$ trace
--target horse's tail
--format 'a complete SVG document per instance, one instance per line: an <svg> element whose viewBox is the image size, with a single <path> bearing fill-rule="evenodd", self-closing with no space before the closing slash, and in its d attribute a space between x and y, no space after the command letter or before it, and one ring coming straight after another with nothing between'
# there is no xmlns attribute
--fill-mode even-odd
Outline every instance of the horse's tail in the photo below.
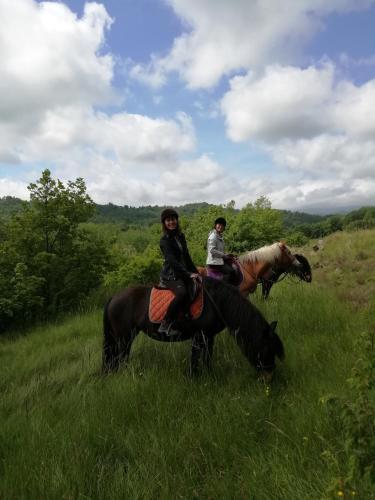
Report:
<svg viewBox="0 0 375 500"><path fill-rule="evenodd" d="M117 342L113 335L110 321L108 312L108 308L110 303L112 299L109 299L106 304L104 308L103 317L103 342L102 365L102 371L106 373L112 370L115 366L118 355L118 347Z"/></svg>

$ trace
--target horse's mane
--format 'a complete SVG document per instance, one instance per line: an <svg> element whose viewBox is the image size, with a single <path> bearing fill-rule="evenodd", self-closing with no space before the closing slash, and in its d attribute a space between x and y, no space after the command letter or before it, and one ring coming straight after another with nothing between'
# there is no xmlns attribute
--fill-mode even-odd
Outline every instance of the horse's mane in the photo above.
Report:
<svg viewBox="0 0 375 500"><path fill-rule="evenodd" d="M246 252L246 253L239 256L239 259L242 264L261 261L265 261L273 265L280 256L282 250L281 250L279 242L277 242L271 245L264 246L256 250Z"/></svg>
<svg viewBox="0 0 375 500"><path fill-rule="evenodd" d="M266 323L266 321L260 311L248 300L239 293L238 288L218 280L216 280L208 277L204 279L204 285L208 292L214 294L216 304L220 313L225 317L227 325L232 328L239 328L243 326L247 326L252 322L260 319Z"/></svg>

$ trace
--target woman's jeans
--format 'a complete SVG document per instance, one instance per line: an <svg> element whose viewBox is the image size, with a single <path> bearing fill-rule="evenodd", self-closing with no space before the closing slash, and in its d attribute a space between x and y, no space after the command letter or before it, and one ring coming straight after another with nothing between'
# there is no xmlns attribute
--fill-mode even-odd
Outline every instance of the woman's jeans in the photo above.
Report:
<svg viewBox="0 0 375 500"><path fill-rule="evenodd" d="M166 322L172 322L176 320L179 312L183 310L183 307L187 305L189 298L188 290L187 285L183 280L180 279L176 280L168 280L170 281L163 280L163 284L175 294L175 296L168 308L165 318Z"/></svg>

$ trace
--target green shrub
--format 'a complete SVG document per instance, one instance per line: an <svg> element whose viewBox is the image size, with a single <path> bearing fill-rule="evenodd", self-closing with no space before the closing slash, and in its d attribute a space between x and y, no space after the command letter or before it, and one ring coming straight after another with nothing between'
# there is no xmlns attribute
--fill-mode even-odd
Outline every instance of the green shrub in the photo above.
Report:
<svg viewBox="0 0 375 500"><path fill-rule="evenodd" d="M360 355L352 371L352 375L348 380L351 395L350 399L343 400L338 398L330 398L330 405L333 418L337 418L337 423L344 429L344 444L335 456L344 456L339 465L341 477L335 478L329 488L328 493L346 498L357 496L361 498L370 498L375 490L375 375L374 337L364 333L359 336L356 345ZM332 451L326 451L325 456L335 462Z"/></svg>

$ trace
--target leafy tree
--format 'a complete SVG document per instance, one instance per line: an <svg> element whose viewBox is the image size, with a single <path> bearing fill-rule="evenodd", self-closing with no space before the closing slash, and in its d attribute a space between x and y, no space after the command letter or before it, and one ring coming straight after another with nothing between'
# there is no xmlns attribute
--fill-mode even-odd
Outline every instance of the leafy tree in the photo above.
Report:
<svg viewBox="0 0 375 500"><path fill-rule="evenodd" d="M227 238L232 241L231 246L237 252L242 252L260 247L264 245L270 244L283 238L284 234L282 219L280 212L271 208L271 202L265 197L261 197L253 204L249 203L239 212L235 219L233 225L228 229Z"/></svg>
<svg viewBox="0 0 375 500"><path fill-rule="evenodd" d="M22 211L13 216L6 224L6 238L0 225L0 263L2 270L0 281L0 319L4 318L6 326L43 316L51 316L60 311L71 309L93 288L99 285L108 266L108 252L102 239L94 236L81 226L82 222L87 221L95 209L93 202L87 194L85 184L81 178L68 182L66 186L59 180L52 179L50 171L46 169L38 181L29 185L31 203L23 205Z"/></svg>
<svg viewBox="0 0 375 500"><path fill-rule="evenodd" d="M25 209L20 221L23 226L27 236L27 241L21 236L21 241L26 262L31 263L33 272L44 280L43 292L44 306L47 314L54 314L58 311L67 309L96 283L92 278L91 268L97 268L97 258L102 266L105 262L90 246L90 241L87 233L80 227L80 223L87 221L93 215L95 208L94 204L86 192L86 187L82 177L68 182L66 187L60 180L54 180L47 168L36 183L31 183L28 187L30 194L30 206ZM33 250L31 256L26 246L31 246ZM104 247L100 251L105 254Z"/></svg>
<svg viewBox="0 0 375 500"><path fill-rule="evenodd" d="M141 255L135 255L122 264L118 269L107 274L105 280L106 286L112 289L116 289L135 284L153 284L158 283L162 262L162 257L160 252L157 248L149 246Z"/></svg>
<svg viewBox="0 0 375 500"><path fill-rule="evenodd" d="M39 230L43 237L44 241L44 250L48 253L52 253L64 247L77 233L79 223L87 221L92 216L95 211L95 206L86 192L86 187L82 178L77 178L75 182L69 180L67 187L59 180L52 179L50 171L47 169L42 173L42 177L35 183L31 183L28 187L30 194L31 206L34 216L34 227Z"/></svg>
<svg viewBox="0 0 375 500"><path fill-rule="evenodd" d="M209 233L213 228L213 224L216 218L223 217L227 220L227 230L225 234L226 246L226 250L230 251L231 243L231 239L226 236L229 229L233 223L237 213L234 207L234 202L232 201L226 206L211 206L199 210L190 218L181 217L181 225L188 241L189 250L193 260L196 265L204 265L207 254L207 240Z"/></svg>
<svg viewBox="0 0 375 500"><path fill-rule="evenodd" d="M7 225L7 238L0 242L0 331L6 330L11 324L15 323L26 324L26 322L38 316L43 305L43 299L41 291L43 284L43 279L33 275L25 263L24 263L16 245L9 239L10 233L10 225Z"/></svg>
<svg viewBox="0 0 375 500"><path fill-rule="evenodd" d="M292 232L287 234L286 238L288 245L295 246L302 246L308 243L308 238L302 233L298 231L294 231Z"/></svg>

